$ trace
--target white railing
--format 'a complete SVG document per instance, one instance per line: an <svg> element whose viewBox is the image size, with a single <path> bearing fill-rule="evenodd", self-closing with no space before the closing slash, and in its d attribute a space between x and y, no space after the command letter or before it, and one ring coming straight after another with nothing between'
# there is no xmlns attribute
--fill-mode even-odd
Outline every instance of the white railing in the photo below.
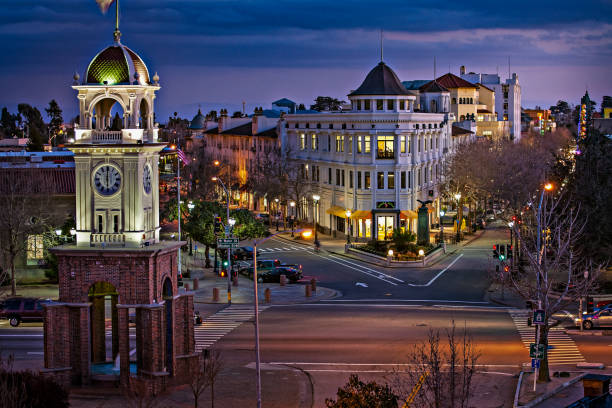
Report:
<svg viewBox="0 0 612 408"><path fill-rule="evenodd" d="M116 233L110 233L106 234L102 233L92 233L90 237L90 243L95 246L104 244L105 245L110 245L121 246L125 245L125 238L124 234Z"/></svg>
<svg viewBox="0 0 612 408"><path fill-rule="evenodd" d="M122 143L122 131L104 131L94 130L91 132L92 136L92 142L103 143Z"/></svg>

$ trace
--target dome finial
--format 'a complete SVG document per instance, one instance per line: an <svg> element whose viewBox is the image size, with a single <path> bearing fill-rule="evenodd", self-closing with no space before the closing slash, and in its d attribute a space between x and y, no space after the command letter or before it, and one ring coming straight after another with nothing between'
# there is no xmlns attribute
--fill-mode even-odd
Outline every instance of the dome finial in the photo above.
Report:
<svg viewBox="0 0 612 408"><path fill-rule="evenodd" d="M73 76L74 84L74 85L78 85L78 82L80 78L80 76L76 70Z"/></svg>
<svg viewBox="0 0 612 408"><path fill-rule="evenodd" d="M159 77L156 71L154 77L153 75L153 80L155 85L158 85L159 81Z"/></svg>
<svg viewBox="0 0 612 408"><path fill-rule="evenodd" d="M119 30L119 0L115 0L116 8L116 19L115 24L116 22L115 29L113 35L115 43L119 44L120 43L121 33Z"/></svg>

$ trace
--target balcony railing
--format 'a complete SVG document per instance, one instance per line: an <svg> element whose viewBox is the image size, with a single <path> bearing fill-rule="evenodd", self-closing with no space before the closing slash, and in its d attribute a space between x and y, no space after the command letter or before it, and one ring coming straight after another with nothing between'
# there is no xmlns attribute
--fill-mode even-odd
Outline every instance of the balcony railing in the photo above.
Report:
<svg viewBox="0 0 612 408"><path fill-rule="evenodd" d="M394 159L394 151L390 150L377 150L377 159L384 159L388 160L389 159Z"/></svg>
<svg viewBox="0 0 612 408"><path fill-rule="evenodd" d="M93 246L99 246L103 245L114 246L125 246L125 235L118 233L92 233L90 236L90 244Z"/></svg>
<svg viewBox="0 0 612 408"><path fill-rule="evenodd" d="M92 130L92 142L97 143L118 143L122 142L122 131L106 131Z"/></svg>

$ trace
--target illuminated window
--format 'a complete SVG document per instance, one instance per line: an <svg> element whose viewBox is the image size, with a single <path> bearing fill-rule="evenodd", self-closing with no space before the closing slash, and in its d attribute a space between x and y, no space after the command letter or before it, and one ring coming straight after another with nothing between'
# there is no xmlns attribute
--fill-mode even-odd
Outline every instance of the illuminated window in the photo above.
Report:
<svg viewBox="0 0 612 408"><path fill-rule="evenodd" d="M363 139L362 136L357 136L357 153L362 153L362 143Z"/></svg>
<svg viewBox="0 0 612 408"><path fill-rule="evenodd" d="M394 159L394 136L391 135L387 136L380 135L377 139L377 159Z"/></svg>
<svg viewBox="0 0 612 408"><path fill-rule="evenodd" d="M365 136L364 137L364 152L366 153L370 153L371 151L371 136L367 135Z"/></svg>
<svg viewBox="0 0 612 408"><path fill-rule="evenodd" d="M387 188L389 189L393 189L395 188L394 179L395 173L393 172L389 172L387 175Z"/></svg>
<svg viewBox="0 0 612 408"><path fill-rule="evenodd" d="M336 152L344 152L344 136L342 135L337 135L336 138Z"/></svg>
<svg viewBox="0 0 612 408"><path fill-rule="evenodd" d="M401 135L400 138L400 152L402 153L406 153L406 137L405 135Z"/></svg>
<svg viewBox="0 0 612 408"><path fill-rule="evenodd" d="M40 260L44 258L44 252L43 235L28 235L27 240L27 260L32 260L36 261Z"/></svg>
<svg viewBox="0 0 612 408"><path fill-rule="evenodd" d="M318 150L318 135L313 133L311 137L311 149L314 151Z"/></svg>
<svg viewBox="0 0 612 408"><path fill-rule="evenodd" d="M370 189L371 184L370 181L370 172L368 171L366 172L364 172L364 188L366 189Z"/></svg>
<svg viewBox="0 0 612 408"><path fill-rule="evenodd" d="M305 150L306 148L306 135L304 134L300 134L300 150Z"/></svg>
<svg viewBox="0 0 612 408"><path fill-rule="evenodd" d="M377 172L377 188L380 189L384 189L384 172Z"/></svg>

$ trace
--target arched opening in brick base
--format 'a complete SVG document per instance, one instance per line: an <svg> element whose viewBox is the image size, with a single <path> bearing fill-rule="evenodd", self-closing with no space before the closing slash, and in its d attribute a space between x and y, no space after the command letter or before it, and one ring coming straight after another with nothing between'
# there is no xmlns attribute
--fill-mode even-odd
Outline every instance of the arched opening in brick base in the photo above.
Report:
<svg viewBox="0 0 612 408"><path fill-rule="evenodd" d="M166 328L165 326L166 350L166 371L172 375L173 363L173 322L174 311L173 304L173 294L172 283L169 277L166 277L163 284L163 291L162 295L165 303L165 320Z"/></svg>
<svg viewBox="0 0 612 408"><path fill-rule="evenodd" d="M91 303L90 315L91 345L91 363L103 363L109 361L114 361L119 352L119 338L117 305L118 301L118 293L115 287L111 284L107 282L96 282L89 288L88 295L89 302ZM111 347L110 354L107 353L106 334L106 329L109 324L111 328Z"/></svg>

